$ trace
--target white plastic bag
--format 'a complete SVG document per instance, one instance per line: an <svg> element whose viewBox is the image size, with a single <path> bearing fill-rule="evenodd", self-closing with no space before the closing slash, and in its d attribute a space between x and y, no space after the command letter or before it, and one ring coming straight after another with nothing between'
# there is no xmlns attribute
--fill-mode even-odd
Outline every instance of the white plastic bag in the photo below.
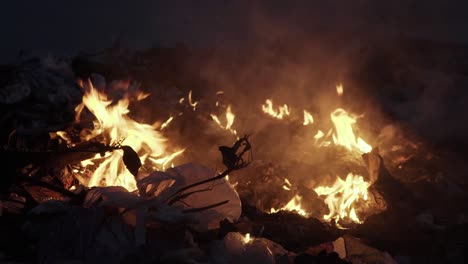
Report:
<svg viewBox="0 0 468 264"><path fill-rule="evenodd" d="M187 192L200 191L192 194L181 202L173 203L186 209L198 208L218 203L227 200L230 202L220 206L190 214L190 218L197 223L192 226L199 231L204 231L218 228L220 221L226 219L232 222L237 221L241 214L241 202L237 193L229 182L225 179L221 179L213 182L209 182L187 190ZM216 176L216 172L202 165L194 163L188 163L167 170L166 173L172 175L176 182L161 193L161 197L167 197L181 188L194 183Z"/></svg>

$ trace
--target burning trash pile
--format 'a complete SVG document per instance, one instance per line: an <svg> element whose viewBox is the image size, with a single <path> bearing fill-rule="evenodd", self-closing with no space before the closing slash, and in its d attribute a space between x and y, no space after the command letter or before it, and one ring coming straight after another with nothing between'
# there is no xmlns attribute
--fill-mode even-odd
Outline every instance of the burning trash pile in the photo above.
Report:
<svg viewBox="0 0 468 264"><path fill-rule="evenodd" d="M0 239L0 259L8 261L24 256L22 260L49 263L75 262L80 263L384 263L397 263L395 259L403 260L411 253L389 245L410 230L416 244L427 238L427 233L435 237L446 235L444 226L436 223L426 204L409 186L393 176L412 157L402 158L401 152L410 146L415 154L421 146L403 138L394 126L386 126L369 144L357 123L366 117L355 115L341 105L325 115L318 115L307 109L278 103L276 98L268 98L258 104L255 124L266 124L263 130L245 135L249 129L235 103L220 99L225 92L216 90L213 101L191 90L164 94L165 98L155 98L134 82L120 81L107 82L104 76L95 74L86 79L77 78L66 62L49 59L28 61L2 70L1 104L8 111L2 119L3 125L11 130L1 132L4 139L2 151L6 159L0 191L0 223L4 239ZM158 108L157 103L163 104L166 112L158 113L160 120L148 120L133 112L133 105L145 104L151 112ZM272 141L278 142L282 152L278 159L273 153ZM343 97L346 93L343 84L337 84L335 97ZM290 138L285 138L284 130L295 135ZM280 143L286 139L288 149Z"/></svg>

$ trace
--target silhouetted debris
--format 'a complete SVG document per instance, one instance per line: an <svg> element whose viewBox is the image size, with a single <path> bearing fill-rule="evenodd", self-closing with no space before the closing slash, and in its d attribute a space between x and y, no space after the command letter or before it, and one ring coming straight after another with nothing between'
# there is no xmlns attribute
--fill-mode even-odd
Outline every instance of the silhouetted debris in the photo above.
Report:
<svg viewBox="0 0 468 264"><path fill-rule="evenodd" d="M346 261L339 258L338 254L333 252L328 254L324 251L323 251L316 255L312 255L305 253L298 255L295 259L295 264L346 264L350 264L353 262Z"/></svg>
<svg viewBox="0 0 468 264"><path fill-rule="evenodd" d="M393 259L409 261L413 263L457 263L466 258L467 209L464 180L448 174L459 169L462 176L464 168L459 160L440 157L427 142L408 137L396 120L391 120L392 126L374 125L378 135L375 141L382 151L375 149L364 157L366 168L360 159L339 148L303 150L304 144L282 134L286 127L290 134L308 136L303 126L291 122L276 124L253 135L254 139L265 138L267 142L281 149L269 160L268 146L260 147L262 160L252 162L250 137L241 137L232 145L218 147L226 170L222 174L195 163L189 163L140 179L142 165L137 153L128 146L102 144L94 141L82 142L72 147L56 139L51 140L49 133L65 129L75 143L80 142L79 131L93 127L92 120L84 118L79 124L73 123L74 110L83 93L75 82L76 77L93 79L98 84L120 79L141 81L144 87L157 84L158 97L136 107L147 113L157 109L167 109L161 115L177 113L188 117L188 122L179 125L177 133L192 134L183 139L187 146L201 146L201 151L187 152L201 160L206 160L204 149L211 149L220 136L199 139L199 135L208 133L200 124L209 120L205 113L199 114L189 106L177 103L181 97L185 97L188 89L204 87L197 67L189 67L191 52L183 45L172 48L154 47L142 52L131 51L117 45L98 54L77 56L71 63L51 58L26 60L15 65L0 65L0 117L3 164L0 187L0 261L73 261L139 263L173 263L230 261L280 263L392 263ZM421 97L428 83L413 79L414 67L449 72L453 69L459 74L466 75L463 59L454 65L445 57L453 48L460 57L464 57L466 47L413 41L400 54L391 48L370 54L364 64L366 79L356 77L360 82L383 87L379 96L391 97L390 103L399 106ZM311 187L326 176L346 173L352 169L375 181L371 189L372 197L384 201L376 205L388 210L367 217L363 224L355 224L344 230L319 220L328 209ZM79 185L73 175L73 164L109 151L123 151L123 163L137 180L138 190L133 192L114 186L87 188ZM309 219L291 212L266 213L272 208L280 208L298 193L304 198L303 206L314 211ZM229 177L232 183L236 182L242 205L225 176L248 165L247 169ZM161 194L162 181L176 181L172 188ZM112 102L123 97L118 89L112 90ZM335 247L340 238L346 246L344 251ZM244 239L248 232L254 239L249 243ZM425 57L421 60L408 59L409 55ZM289 164L275 162L287 156ZM285 179L292 182L287 191L284 187ZM203 89L198 89L197 98L205 96ZM397 75L393 69L404 65ZM314 156L314 151L321 151L321 157ZM398 117L398 109L390 107Z"/></svg>

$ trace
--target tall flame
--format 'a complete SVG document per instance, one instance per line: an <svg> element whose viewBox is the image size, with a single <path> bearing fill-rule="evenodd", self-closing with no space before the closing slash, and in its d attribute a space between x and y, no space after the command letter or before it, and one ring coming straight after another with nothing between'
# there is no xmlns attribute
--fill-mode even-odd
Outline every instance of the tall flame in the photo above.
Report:
<svg viewBox="0 0 468 264"><path fill-rule="evenodd" d="M373 148L362 139L358 137L356 137L352 126L356 123L356 118L348 114L345 110L339 108L331 113L331 119L333 123L335 128L335 132L333 135L333 141L335 145L339 145L343 146L349 150L357 150L363 153L369 153Z"/></svg>
<svg viewBox="0 0 468 264"><path fill-rule="evenodd" d="M105 94L100 92L93 87L92 82L85 86L86 93L84 94L82 104L76 108L78 122L81 117L81 111L85 108L89 110L95 117L94 128L89 134L82 137L82 140L89 140L93 139L111 145L121 144L130 146L137 152L143 164L148 161L154 166L159 166L151 160L158 160L166 158L172 159L184 151L179 151L173 154L168 155L166 151L166 144L167 140L151 125L137 122L128 116L129 99L125 97L114 104ZM113 186L118 185L124 187L131 192L137 188L134 176L127 170L123 162L123 153L120 151L107 152L103 157L98 154L93 158L83 161L81 166L85 167L93 165L97 166L92 175L87 186ZM165 163L169 162L165 159Z"/></svg>
<svg viewBox="0 0 468 264"><path fill-rule="evenodd" d="M342 220L358 223L362 222L357 213L362 206L366 206L368 199L368 188L371 183L365 181L363 177L349 173L344 181L339 176L331 186L319 186L314 189L316 193L323 197L329 209L329 213L323 216L324 220L329 221L333 219L337 221ZM333 126L325 133L321 130L317 130L314 139L316 146L321 147L342 146L352 153L361 154L370 152L373 148L360 137L356 136L355 127L358 118L350 114L343 109L339 108L331 112L330 116ZM284 115L289 115L290 109L286 106L275 109L271 100L268 99L262 107L262 111L278 119L282 119ZM279 209L272 208L269 212L273 213L282 210L296 211L301 215L306 216L310 214L301 207L301 197L296 195L283 208ZM304 117L303 126L314 124L314 119L310 113L304 110ZM343 84L336 85L336 92L340 96L344 93ZM285 190L290 190L291 185L282 187Z"/></svg>

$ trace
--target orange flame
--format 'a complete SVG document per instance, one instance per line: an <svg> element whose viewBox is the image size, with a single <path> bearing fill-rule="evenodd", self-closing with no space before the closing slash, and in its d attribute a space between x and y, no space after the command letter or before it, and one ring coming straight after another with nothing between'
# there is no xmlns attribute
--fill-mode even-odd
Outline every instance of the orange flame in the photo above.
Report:
<svg viewBox="0 0 468 264"><path fill-rule="evenodd" d="M336 87L336 91L339 96L342 96L344 91L344 88L342 83L338 84Z"/></svg>
<svg viewBox="0 0 468 264"><path fill-rule="evenodd" d="M247 244L253 241L253 239L250 234L251 233L246 233L244 237L243 236L243 241L246 245Z"/></svg>
<svg viewBox="0 0 468 264"><path fill-rule="evenodd" d="M338 222L340 220L350 220L353 222L360 223L362 222L358 217L356 213L357 206L357 202L362 201L368 201L368 188L370 184L364 180L363 176L355 175L349 173L344 181L339 176L332 186L320 186L314 189L317 194L320 195L327 196L324 200L330 210L329 214L323 216L324 220L330 221L328 220L334 219Z"/></svg>
<svg viewBox="0 0 468 264"><path fill-rule="evenodd" d="M193 110L195 111L198 104L198 101L196 101L194 102L192 98L192 90L190 90L188 94L188 97L189 105L192 106ZM178 102L182 103L183 102L182 98L181 101Z"/></svg>
<svg viewBox="0 0 468 264"><path fill-rule="evenodd" d="M292 211L302 216L308 216L309 214L302 208L301 203L302 197L298 195L295 195L285 206L279 209L272 208L270 209L270 213L275 213L283 210L284 211Z"/></svg>
<svg viewBox="0 0 468 264"><path fill-rule="evenodd" d="M310 124L313 124L314 122L313 116L308 112L309 111L304 110L304 120L303 125L306 126Z"/></svg>
<svg viewBox="0 0 468 264"><path fill-rule="evenodd" d="M227 109L226 110L225 117L226 121L226 125L222 126L221 122L217 115L211 114L210 115L217 125L221 128L229 131L233 134L235 135L237 134L236 130L232 129L232 125L233 125L235 119L235 115L233 113L231 109L231 105L228 105Z"/></svg>
<svg viewBox="0 0 468 264"><path fill-rule="evenodd" d="M165 122L161 124L160 129L161 130L165 129L172 121L174 118L173 116L170 116Z"/></svg>
<svg viewBox="0 0 468 264"><path fill-rule="evenodd" d="M289 107L285 104L282 106L277 107L277 109L276 110L273 106L273 101L270 99L268 99L264 102L266 103L262 105L262 108L263 112L275 118L279 119L283 119L284 116L288 116L290 115L290 111Z"/></svg>
<svg viewBox="0 0 468 264"><path fill-rule="evenodd" d="M92 82L85 86L85 92L82 103L76 108L77 120L79 121L81 117L81 113L84 108L88 109L95 117L94 128L87 135L83 135L81 139L85 141L93 139L109 145L114 145L118 144L130 146L137 152L143 164L147 165L151 165L160 169L165 169L160 165L165 165L184 151L182 150L168 155L166 149L166 140L152 125L139 123L129 117L129 99L125 97L114 104L107 98L106 94L100 92L93 87ZM136 184L134 176L127 170L123 162L123 153L120 151L106 152L103 158L98 154L93 158L82 161L81 166L86 167L93 165L97 166L86 186L122 186L131 191L136 190ZM155 160L161 160L165 161L158 164Z"/></svg>
<svg viewBox="0 0 468 264"><path fill-rule="evenodd" d="M333 141L335 145L339 145L343 146L349 150L357 150L362 153L369 153L373 148L362 139L355 136L353 126L356 122L356 118L348 114L345 110L339 108L331 113L331 119L335 127L335 132L333 135Z"/></svg>
<svg viewBox="0 0 468 264"><path fill-rule="evenodd" d="M368 188L371 184L366 182L362 176L356 175L349 173L345 180L338 177L332 186L319 186L314 189L320 196L324 196L324 201L327 205L330 212L322 217L325 221L335 220L345 220L361 224L362 220L358 217L357 212L360 206L365 206L368 199ZM358 118L349 114L344 109L338 108L330 114L333 127L326 133L318 129L314 137L315 144L320 147L328 147L332 145L344 147L352 153L360 154L369 152L373 149L369 144L355 134L355 126ZM278 212L280 210L284 210L295 211L304 216L310 215L301 207L301 197L297 195L282 208L280 209L271 208L270 213ZM286 105L282 108L274 109L273 104L271 100L266 100L266 103L262 107L263 111L271 116L281 120L285 114L289 115L290 110ZM310 113L304 110L304 126L313 124L314 120ZM344 90L341 82L336 88L337 94L341 96ZM284 185L283 190L290 190L291 185Z"/></svg>

